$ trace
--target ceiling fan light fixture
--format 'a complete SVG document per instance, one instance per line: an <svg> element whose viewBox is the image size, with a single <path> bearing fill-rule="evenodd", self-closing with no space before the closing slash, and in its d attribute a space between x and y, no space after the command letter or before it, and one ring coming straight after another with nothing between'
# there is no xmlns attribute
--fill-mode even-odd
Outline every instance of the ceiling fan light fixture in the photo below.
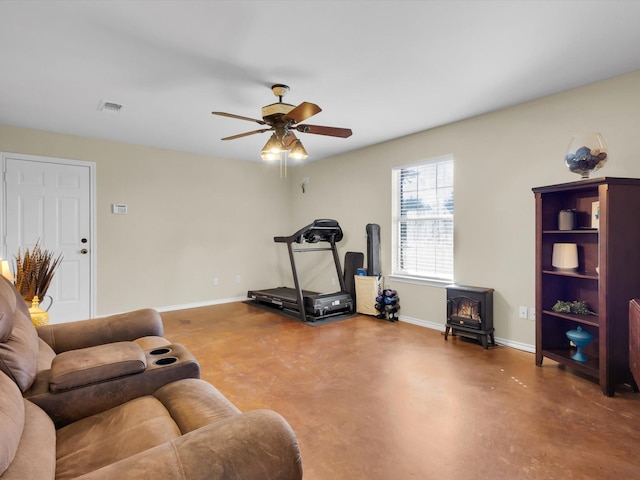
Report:
<svg viewBox="0 0 640 480"><path fill-rule="evenodd" d="M261 155L262 160L267 161L276 161L280 159L280 154L273 153L269 152L263 152Z"/></svg>
<svg viewBox="0 0 640 480"><path fill-rule="evenodd" d="M305 149L300 140L299 139L294 142L294 143L290 151L290 156L295 159L298 160L303 160L307 158L308 154Z"/></svg>
<svg viewBox="0 0 640 480"><path fill-rule="evenodd" d="M301 125L300 123L322 111L318 105L308 102L303 102L296 106L283 102L281 98L289 92L289 86L282 84L273 84L272 89L273 94L278 97L278 102L262 107L262 120L214 110L211 114L253 122L269 127L229 136L222 138L222 140L231 140L269 131L274 132L261 150L261 158L266 161L280 161L281 171L281 177L286 178L287 166L287 158L290 157L296 160L304 160L308 158L308 154L301 142L296 136L294 131L342 138L348 138L353 133L350 129L316 125Z"/></svg>
<svg viewBox="0 0 640 480"><path fill-rule="evenodd" d="M283 149L282 143L278 139L274 133L267 142L263 148L261 152L261 156L263 160L268 161L276 160L280 158L280 154L282 153Z"/></svg>

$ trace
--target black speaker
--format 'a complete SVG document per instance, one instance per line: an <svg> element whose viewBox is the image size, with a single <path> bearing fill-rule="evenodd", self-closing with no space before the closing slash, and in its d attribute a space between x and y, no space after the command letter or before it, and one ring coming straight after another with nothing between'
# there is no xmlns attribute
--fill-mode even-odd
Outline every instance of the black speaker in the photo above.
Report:
<svg viewBox="0 0 640 480"><path fill-rule="evenodd" d="M377 224L366 224L367 240L367 275L372 276L377 276L381 275L380 256L380 226Z"/></svg>

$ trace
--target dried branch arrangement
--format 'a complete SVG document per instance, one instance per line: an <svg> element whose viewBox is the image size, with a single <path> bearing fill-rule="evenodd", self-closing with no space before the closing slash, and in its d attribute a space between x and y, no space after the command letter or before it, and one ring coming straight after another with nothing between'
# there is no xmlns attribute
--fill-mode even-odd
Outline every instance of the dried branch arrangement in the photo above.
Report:
<svg viewBox="0 0 640 480"><path fill-rule="evenodd" d="M15 282L16 289L18 290L26 302L30 303L34 296L38 296L39 299L43 299L49 287L54 274L62 259L62 253L55 259L52 251L42 249L38 240L32 250L26 249L23 255L19 249L16 257Z"/></svg>

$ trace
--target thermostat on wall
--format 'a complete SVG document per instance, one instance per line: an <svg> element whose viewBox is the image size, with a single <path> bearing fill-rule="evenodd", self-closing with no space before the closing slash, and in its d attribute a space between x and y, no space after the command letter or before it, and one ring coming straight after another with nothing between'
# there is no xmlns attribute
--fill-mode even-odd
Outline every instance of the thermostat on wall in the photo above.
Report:
<svg viewBox="0 0 640 480"><path fill-rule="evenodd" d="M112 213L115 214L127 214L127 205L125 204L112 204Z"/></svg>

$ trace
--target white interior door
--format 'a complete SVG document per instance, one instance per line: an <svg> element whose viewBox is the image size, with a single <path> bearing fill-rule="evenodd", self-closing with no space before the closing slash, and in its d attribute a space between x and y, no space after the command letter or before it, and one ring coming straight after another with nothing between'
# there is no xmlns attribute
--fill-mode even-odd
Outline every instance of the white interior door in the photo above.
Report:
<svg viewBox="0 0 640 480"><path fill-rule="evenodd" d="M94 255L92 229L92 165L87 162L74 162L58 159L4 154L4 181L5 255L15 266L15 256L26 248L30 249L39 241L42 248L53 251L56 257L60 252L63 257L47 293L52 301L49 311L51 323L67 322L91 317L93 312L92 259ZM49 299L43 299L41 305L48 308Z"/></svg>

